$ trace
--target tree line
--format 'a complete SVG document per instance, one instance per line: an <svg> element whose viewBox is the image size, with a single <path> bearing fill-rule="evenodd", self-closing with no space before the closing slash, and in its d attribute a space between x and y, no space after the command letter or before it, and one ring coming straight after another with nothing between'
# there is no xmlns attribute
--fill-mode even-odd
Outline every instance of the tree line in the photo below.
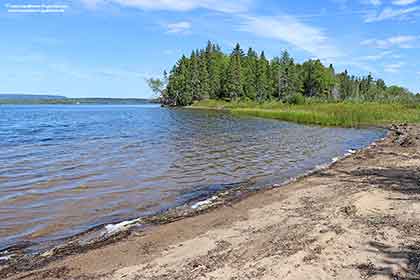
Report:
<svg viewBox="0 0 420 280"><path fill-rule="evenodd" d="M173 67L169 74L165 71L162 79L149 79L148 83L154 92L159 94L161 103L166 105L177 106L185 106L197 101L209 99L221 99L230 101L247 100L261 102L277 100L282 102L295 103L304 102L305 98L311 98L330 101L343 101L347 100L362 101L409 101L415 98L413 94L406 89L398 86L387 86L383 79L376 79L370 74L364 77L350 75L347 70L337 74L332 63L327 67L322 64L320 60L308 60L299 65L286 50L278 57L268 60L263 50L260 54L251 48L244 52L238 43L230 54L224 54L219 46L209 41L206 48L194 50L189 57L183 55Z"/></svg>

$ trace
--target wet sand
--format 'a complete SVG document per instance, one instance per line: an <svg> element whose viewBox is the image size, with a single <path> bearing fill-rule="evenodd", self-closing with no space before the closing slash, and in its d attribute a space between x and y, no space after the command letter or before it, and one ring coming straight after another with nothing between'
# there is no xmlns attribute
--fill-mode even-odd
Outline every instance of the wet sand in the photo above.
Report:
<svg viewBox="0 0 420 280"><path fill-rule="evenodd" d="M420 279L420 126L400 126L392 128L387 138L334 164L330 167L281 187L259 192L237 202L221 204L214 210L159 226L150 227L143 231L132 231L120 236L118 241L87 250L83 250L65 257L46 256L46 260L34 266L17 265L13 270L6 266L0 267L0 279L127 279L145 280L160 279L348 279Z"/></svg>

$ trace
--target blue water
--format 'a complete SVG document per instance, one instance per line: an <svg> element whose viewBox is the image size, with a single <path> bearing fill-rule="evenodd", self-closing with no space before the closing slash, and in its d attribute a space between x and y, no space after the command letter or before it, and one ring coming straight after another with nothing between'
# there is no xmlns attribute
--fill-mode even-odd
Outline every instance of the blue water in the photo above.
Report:
<svg viewBox="0 0 420 280"><path fill-rule="evenodd" d="M357 129L323 128L255 118L234 117L226 113L181 109L165 109L155 105L129 106L40 105L36 106L0 106L0 249L11 245L27 242L34 244L57 240L80 233L98 225L155 213L223 185L247 181L259 186L283 182L289 178L303 173L346 153L350 149L359 149L384 136L385 131L376 129Z"/></svg>

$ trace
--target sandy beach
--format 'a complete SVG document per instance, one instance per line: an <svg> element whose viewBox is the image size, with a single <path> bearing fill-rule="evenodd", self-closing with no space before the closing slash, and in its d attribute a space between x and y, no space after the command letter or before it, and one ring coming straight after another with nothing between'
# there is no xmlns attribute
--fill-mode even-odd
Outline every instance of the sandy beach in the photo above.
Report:
<svg viewBox="0 0 420 280"><path fill-rule="evenodd" d="M420 139L420 126L393 126L387 138L334 164L328 168L281 187L259 192L235 203L226 203L213 210L191 217L139 231L131 232L116 242L42 263L28 270L23 266L12 269L6 265L0 266L0 279L131 279L142 280L163 279L334 279L420 279Z"/></svg>

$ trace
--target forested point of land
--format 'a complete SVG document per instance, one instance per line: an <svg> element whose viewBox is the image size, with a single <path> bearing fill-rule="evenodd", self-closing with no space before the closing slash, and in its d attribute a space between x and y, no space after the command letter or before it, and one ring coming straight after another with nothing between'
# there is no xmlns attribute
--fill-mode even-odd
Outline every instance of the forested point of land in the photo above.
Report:
<svg viewBox="0 0 420 280"><path fill-rule="evenodd" d="M275 57L270 60L266 57L264 51L258 54L253 48L249 48L246 54L238 43L230 54L224 54L221 50L220 46L209 41L206 48L194 50L189 57L183 55L169 73L165 71L162 79L149 79L148 82L153 91L159 95L161 104L172 106L187 106L195 102L209 99L231 101L254 101L258 102L277 101L294 104L304 103L306 99L335 102L344 101L371 102L400 102L407 103L420 101L420 94L415 95L405 88L398 86L388 86L383 79L375 78L370 73L366 76L361 77L349 74L347 70L343 72L337 73L333 65L324 66L319 59L306 61L300 64L295 61L286 50L281 53L280 57Z"/></svg>

